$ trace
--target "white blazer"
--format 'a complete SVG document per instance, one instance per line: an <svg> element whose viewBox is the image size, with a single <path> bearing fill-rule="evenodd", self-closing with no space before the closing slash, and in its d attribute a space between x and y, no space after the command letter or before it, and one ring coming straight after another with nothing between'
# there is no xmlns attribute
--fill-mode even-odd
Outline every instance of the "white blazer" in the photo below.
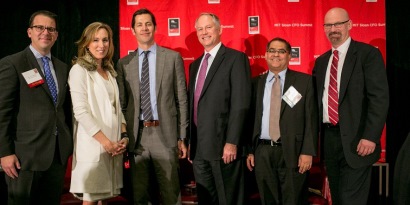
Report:
<svg viewBox="0 0 410 205"><path fill-rule="evenodd" d="M119 100L119 92L116 80L108 73L109 79L113 84L115 96L115 106L116 112L114 111L102 78L99 75L97 71L89 71L78 64L75 64L70 71L68 82L70 86L70 90L73 104L74 120L74 150L72 168L72 175L70 192L77 193L92 192L103 189L107 187L111 189L112 179L104 166L98 166L102 154L108 154L103 147L93 136L100 130L112 141L116 141L120 140L121 128L121 123L125 123L124 117L121 111ZM115 162L115 167L122 167L122 156L117 156ZM118 173L118 179L114 179L122 186L122 168L120 173ZM114 112L118 114L116 119L112 118ZM98 180L98 183L92 183L92 179ZM84 182L85 179L91 183ZM93 170L92 175L89 171Z"/></svg>

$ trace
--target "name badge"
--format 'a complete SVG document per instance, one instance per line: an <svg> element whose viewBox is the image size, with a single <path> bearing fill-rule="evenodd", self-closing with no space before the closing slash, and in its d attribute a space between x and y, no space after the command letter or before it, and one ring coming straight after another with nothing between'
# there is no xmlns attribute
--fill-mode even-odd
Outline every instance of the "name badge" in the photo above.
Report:
<svg viewBox="0 0 410 205"><path fill-rule="evenodd" d="M40 74L39 73L37 69L38 68L34 68L34 69L27 71L23 73L22 74L28 85L31 88L35 87L44 83L44 81Z"/></svg>
<svg viewBox="0 0 410 205"><path fill-rule="evenodd" d="M302 95L292 86L289 87L289 88L284 94L282 98L288 105L292 108L299 102L302 97Z"/></svg>

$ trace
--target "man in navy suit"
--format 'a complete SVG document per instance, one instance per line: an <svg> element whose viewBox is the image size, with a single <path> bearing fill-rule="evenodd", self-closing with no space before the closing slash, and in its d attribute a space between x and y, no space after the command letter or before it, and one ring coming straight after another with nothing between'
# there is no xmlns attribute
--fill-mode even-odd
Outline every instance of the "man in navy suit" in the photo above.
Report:
<svg viewBox="0 0 410 205"><path fill-rule="evenodd" d="M313 156L317 154L318 124L317 105L312 78L310 75L291 70L288 66L291 56L291 44L284 39L280 38L274 38L267 45L265 56L269 69L267 73L254 78L253 86L252 109L254 109L254 129L252 137L252 148L247 160L248 169L251 171L255 168L255 176L261 198L262 204L290 204L297 205L308 204L306 180L308 170L311 168ZM278 104L279 115L279 132L276 138L273 130L274 120L270 115L275 115L274 110L275 105L270 96L275 96L274 83L279 83L282 89L278 89L280 100Z"/></svg>
<svg viewBox="0 0 410 205"><path fill-rule="evenodd" d="M353 26L353 24L346 10L339 8L332 8L326 14L324 20L324 31L333 48L316 59L313 74L316 85L319 108L319 114L321 125L321 136L324 153L324 160L328 176L333 205L340 205L353 204L366 205L370 188L372 164L379 160L381 150L380 139L387 115L389 102L388 83L383 58L379 50L373 46L353 40L348 33ZM333 68L335 72L331 72Z"/></svg>
<svg viewBox="0 0 410 205"><path fill-rule="evenodd" d="M204 55L195 60L190 66L189 100L190 118L189 132L190 136L190 159L193 163L193 170L196 181L198 200L199 204L243 204L244 196L244 163L242 154L243 142L243 130L247 128L245 122L250 104L251 90L250 65L247 56L242 52L228 48L221 43L222 28L218 17L210 13L202 13L196 21L195 26L199 42L204 46Z"/></svg>
<svg viewBox="0 0 410 205"><path fill-rule="evenodd" d="M71 107L67 85L69 66L51 55L50 51L58 36L56 15L48 11L38 11L31 16L27 33L31 40L30 46L18 53L6 57L0 60L0 86L2 90L0 94L0 149L1 165L6 174L6 181L8 185L8 204L59 204L65 176L67 159L72 154L73 140L70 129L71 125Z"/></svg>

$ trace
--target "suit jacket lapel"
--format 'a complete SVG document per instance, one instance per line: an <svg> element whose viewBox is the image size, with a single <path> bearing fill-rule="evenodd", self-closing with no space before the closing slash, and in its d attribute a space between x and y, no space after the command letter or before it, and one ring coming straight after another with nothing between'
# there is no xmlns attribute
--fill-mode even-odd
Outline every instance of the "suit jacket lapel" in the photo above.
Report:
<svg viewBox="0 0 410 205"><path fill-rule="evenodd" d="M263 112L263 103L264 93L266 82L266 78L267 80L268 73L261 75L258 82L257 91L257 96L258 96L256 100L256 109L258 124L259 128L261 125L261 120Z"/></svg>
<svg viewBox="0 0 410 205"><path fill-rule="evenodd" d="M156 95L158 100L159 98L159 91L163 75L164 71L166 56L164 55L166 55L163 48L159 46L157 46L156 63Z"/></svg>
<svg viewBox="0 0 410 205"><path fill-rule="evenodd" d="M30 66L27 70L34 69L32 68L37 68L38 71L44 81L44 82L41 86L48 95L51 101L53 101L53 99L50 91L47 84L45 76L41 68L41 67L38 62L34 55L29 48L29 47L26 48L27 60Z"/></svg>
<svg viewBox="0 0 410 205"><path fill-rule="evenodd" d="M88 86L93 86L90 88L94 90L95 99L98 99L96 100L92 100L89 102L93 107L97 106L98 108L97 109L100 116L109 116L112 112L113 111L108 92L105 85L105 79L96 71L87 71L89 78L93 83L89 83ZM111 127L113 119L108 117L102 117L102 122L109 127ZM108 78L110 79L111 78L111 74L108 73ZM110 81L113 82L115 81Z"/></svg>
<svg viewBox="0 0 410 205"><path fill-rule="evenodd" d="M225 46L222 44L216 55L206 76L206 77L203 88L201 94L201 98L212 80L213 77L219 68L224 58L225 50Z"/></svg>
<svg viewBox="0 0 410 205"><path fill-rule="evenodd" d="M52 59L53 65L55 72L57 80L58 87L57 104L58 106L61 101L62 96L64 96L65 95L66 77L64 74L65 71L62 69L58 63L53 63L56 61L53 61L54 57L50 58ZM51 97L51 93L50 91L50 95Z"/></svg>
<svg viewBox="0 0 410 205"><path fill-rule="evenodd" d="M255 119L253 133L253 140L255 147L256 145L256 141L261 132L261 127L263 111L263 104L264 92L266 80L268 74L266 72L265 74L255 77L257 81L256 81L254 86L256 87L254 91L255 93L256 91L255 100Z"/></svg>
<svg viewBox="0 0 410 205"><path fill-rule="evenodd" d="M284 82L283 92L282 97L283 95L289 88L289 87L295 83L295 79L294 72L288 68L287 72L286 70L285 84ZM282 115L287 104L285 101L281 100L281 115Z"/></svg>
<svg viewBox="0 0 410 205"><path fill-rule="evenodd" d="M352 40L350 45L347 51L344 63L342 67L342 72L340 82L339 95L339 99L338 101L340 106L346 92L347 86L350 80L354 67L355 67L354 64L356 60L356 56L355 55L356 51L355 42Z"/></svg>
<svg viewBox="0 0 410 205"><path fill-rule="evenodd" d="M133 58L129 63L130 64L124 65L125 74L126 72L127 76L127 79L130 84L131 89L133 93L135 104L139 105L140 103L140 89L139 66L139 60L138 51L134 51L136 52L133 52L134 57ZM139 108L136 108L136 110L139 110Z"/></svg>

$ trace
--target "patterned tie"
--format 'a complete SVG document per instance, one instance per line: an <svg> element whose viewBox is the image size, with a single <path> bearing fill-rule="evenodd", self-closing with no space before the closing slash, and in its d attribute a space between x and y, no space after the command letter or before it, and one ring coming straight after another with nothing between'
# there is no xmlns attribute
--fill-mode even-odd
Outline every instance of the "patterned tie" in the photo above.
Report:
<svg viewBox="0 0 410 205"><path fill-rule="evenodd" d="M338 124L339 119L338 112L338 85L337 78L338 62L339 58L337 50L334 50L333 55L332 63L330 73L329 79L328 98L328 113L330 122L334 125Z"/></svg>
<svg viewBox="0 0 410 205"><path fill-rule="evenodd" d="M281 97L281 89L280 76L277 74L274 76L275 80L272 85L271 94L270 110L269 123L269 134L272 140L275 142L280 138L280 130L279 121L280 117Z"/></svg>
<svg viewBox="0 0 410 205"><path fill-rule="evenodd" d="M58 103L57 102L57 91L54 79L53 78L49 64L48 60L49 61L50 60L48 57L44 56L45 57L41 57L42 63L43 61L44 72L47 84L51 93L53 100L54 104Z"/></svg>
<svg viewBox="0 0 410 205"><path fill-rule="evenodd" d="M150 90L149 72L148 55L149 51L143 51L144 55L143 62L142 61L141 81L140 88L141 86L141 107L144 120L151 120L153 119L152 108L151 110Z"/></svg>
<svg viewBox="0 0 410 205"><path fill-rule="evenodd" d="M200 68L199 74L197 79L197 83L194 95L194 116L194 122L196 126L197 124L197 113L198 101L201 94L206 76L206 73L208 65L208 58L211 56L209 55L211 54L207 53L204 58L202 64Z"/></svg>

